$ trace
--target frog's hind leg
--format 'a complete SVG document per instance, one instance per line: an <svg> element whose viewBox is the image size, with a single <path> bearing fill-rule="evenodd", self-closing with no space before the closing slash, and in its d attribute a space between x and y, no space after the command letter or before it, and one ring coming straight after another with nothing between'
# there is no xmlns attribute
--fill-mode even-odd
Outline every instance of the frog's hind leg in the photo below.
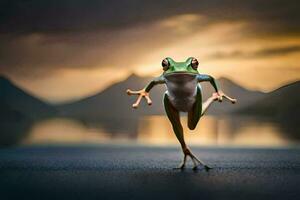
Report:
<svg viewBox="0 0 300 200"><path fill-rule="evenodd" d="M168 96L167 92L166 92L163 99L164 103L165 110L168 117L172 125L173 130L177 138L181 145L183 151L188 148L187 147L184 140L183 129L182 125L181 125L179 112L171 103ZM186 162L187 155L185 154L182 162L177 169L184 169Z"/></svg>
<svg viewBox="0 0 300 200"><path fill-rule="evenodd" d="M193 106L192 110L188 112L188 127L190 130L194 130L196 127L199 120L202 115L202 96L201 91L199 86L197 86L197 91L195 104Z"/></svg>
<svg viewBox="0 0 300 200"><path fill-rule="evenodd" d="M200 88L198 85L197 90L196 101L191 111L188 112L188 126L190 130L194 130L196 128L197 124L201 117L206 111L211 104L212 102L216 100L216 97L213 96L208 99L207 101L202 104L202 97ZM191 157L192 160L194 164L194 168L192 169L197 169L197 163L203 166L204 166L205 170L208 170L212 168L208 166L205 163L198 158L197 158L189 149L185 154Z"/></svg>
<svg viewBox="0 0 300 200"><path fill-rule="evenodd" d="M197 163L198 163L204 166L206 170L210 169L211 168L206 165L193 154L187 146L185 142L183 132L183 128L180 121L180 117L179 112L171 103L168 97L168 95L169 94L165 93L164 98L164 105L166 113L172 125L173 129L174 132L177 138L181 145L182 150L184 155L183 161L182 162L177 169L184 169L186 163L187 157L188 156L190 156L194 164L194 168L192 169L197 169Z"/></svg>
<svg viewBox="0 0 300 200"><path fill-rule="evenodd" d="M209 107L212 103L218 100L218 98L217 94L214 94L206 100L202 105L202 111L201 116L203 116Z"/></svg>
<svg viewBox="0 0 300 200"><path fill-rule="evenodd" d="M202 97L200 89L198 85L197 90L196 101L194 105L193 106L192 110L188 112L188 126L190 130L194 130L196 127L201 117L202 116L203 116L211 104L218 99L217 95L213 95L207 99L203 104L202 101Z"/></svg>

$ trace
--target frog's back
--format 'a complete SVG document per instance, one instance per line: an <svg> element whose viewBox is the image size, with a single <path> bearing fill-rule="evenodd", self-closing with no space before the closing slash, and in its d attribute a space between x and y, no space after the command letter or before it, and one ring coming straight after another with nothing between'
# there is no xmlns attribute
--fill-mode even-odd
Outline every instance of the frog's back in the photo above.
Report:
<svg viewBox="0 0 300 200"><path fill-rule="evenodd" d="M191 110L196 100L197 88L198 83L196 75L186 74L174 74L170 76L166 76L165 79L167 90L167 94L169 99L171 103L178 111L187 112Z"/></svg>

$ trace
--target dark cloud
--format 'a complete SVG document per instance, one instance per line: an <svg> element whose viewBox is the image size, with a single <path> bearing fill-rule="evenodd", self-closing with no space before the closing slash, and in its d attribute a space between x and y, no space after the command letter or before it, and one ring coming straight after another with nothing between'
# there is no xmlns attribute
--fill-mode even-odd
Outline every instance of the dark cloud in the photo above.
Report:
<svg viewBox="0 0 300 200"><path fill-rule="evenodd" d="M253 55L258 56L271 56L284 55L293 53L300 52L300 46L289 46L287 47L282 47L278 48L266 49L259 51L258 51Z"/></svg>
<svg viewBox="0 0 300 200"><path fill-rule="evenodd" d="M247 52L238 50L237 51L227 52L218 52L207 56L207 58L214 59L236 59L238 58L243 59L254 58L263 57L274 56L285 55L295 53L299 53L300 51L300 47L299 45L295 45L293 46L289 46L272 48L262 49L260 50Z"/></svg>
<svg viewBox="0 0 300 200"><path fill-rule="evenodd" d="M156 32L146 33L147 26L165 19L183 14L197 14L205 17L206 23L203 28L215 23L239 21L249 23L249 37L258 37L261 33L269 36L290 34L299 35L300 31L300 3L296 0L283 1L279 0L262 1L258 0L167 0L104 0L98 1L92 0L3 0L0 3L0 72L7 71L32 74L32 71L38 72L43 71L48 72L63 67L79 67L84 68L115 65L129 66L131 61L127 56L129 51L136 53L136 57L167 45L180 37L171 31L153 29ZM240 56L244 53L238 51L229 56ZM280 54L274 50L268 54ZM131 31L133 27L138 27L135 32ZM291 48L287 53L294 51L296 50Z"/></svg>
<svg viewBox="0 0 300 200"><path fill-rule="evenodd" d="M71 31L88 31L102 29L107 29L120 28L137 24L141 24L180 14L189 13L194 13L207 16L212 20L249 20L267 25L266 27L260 26L261 30L273 24L277 29L294 31L295 30L299 31L300 10L300 3L296 0L290 0L286 1L278 0L263 1L259 0L207 0L203 1L197 0L132 0L90 0L88 1L82 0L2 0L0 4L0 33L17 33L22 34L36 32L42 32L53 33Z"/></svg>

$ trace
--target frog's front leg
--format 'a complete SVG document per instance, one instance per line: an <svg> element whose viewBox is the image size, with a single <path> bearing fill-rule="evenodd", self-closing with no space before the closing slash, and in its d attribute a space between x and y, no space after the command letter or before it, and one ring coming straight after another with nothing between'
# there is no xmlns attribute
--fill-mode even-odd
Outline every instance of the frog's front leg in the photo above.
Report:
<svg viewBox="0 0 300 200"><path fill-rule="evenodd" d="M126 91L128 95L138 95L138 97L136 101L132 106L134 108L138 108L139 103L141 102L142 98L145 98L149 106L150 105L152 104L152 100L150 98L149 93L152 88L156 85L165 83L165 81L163 75L160 76L155 78L144 88L145 89L135 91L128 89Z"/></svg>

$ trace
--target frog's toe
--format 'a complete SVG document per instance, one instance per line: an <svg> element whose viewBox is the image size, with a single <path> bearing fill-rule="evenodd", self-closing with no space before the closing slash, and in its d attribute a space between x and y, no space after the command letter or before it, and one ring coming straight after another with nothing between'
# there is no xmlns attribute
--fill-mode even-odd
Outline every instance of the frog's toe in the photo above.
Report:
<svg viewBox="0 0 300 200"><path fill-rule="evenodd" d="M209 171L210 169L214 169L212 167L205 165L204 164L204 169L207 171Z"/></svg>
<svg viewBox="0 0 300 200"><path fill-rule="evenodd" d="M184 170L185 169L185 165L179 165L179 166L172 169L176 170Z"/></svg>
<svg viewBox="0 0 300 200"><path fill-rule="evenodd" d="M183 161L178 167L172 169L182 170L186 169L185 168L186 159L185 157Z"/></svg>

